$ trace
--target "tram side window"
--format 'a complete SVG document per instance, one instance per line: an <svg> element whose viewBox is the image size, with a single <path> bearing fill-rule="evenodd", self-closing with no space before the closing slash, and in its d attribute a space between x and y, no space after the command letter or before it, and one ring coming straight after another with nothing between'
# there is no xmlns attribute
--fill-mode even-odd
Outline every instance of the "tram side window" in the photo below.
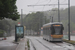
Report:
<svg viewBox="0 0 75 50"><path fill-rule="evenodd" d="M47 27L46 29L46 36L47 34Z"/></svg>
<svg viewBox="0 0 75 50"><path fill-rule="evenodd" d="M48 35L50 35L50 28L48 28Z"/></svg>
<svg viewBox="0 0 75 50"><path fill-rule="evenodd" d="M51 34L51 26L49 29L49 33Z"/></svg>
<svg viewBox="0 0 75 50"><path fill-rule="evenodd" d="M47 28L45 30L46 32L46 36L47 34Z"/></svg>
<svg viewBox="0 0 75 50"><path fill-rule="evenodd" d="M45 27L44 29L44 36L45 34Z"/></svg>
<svg viewBox="0 0 75 50"><path fill-rule="evenodd" d="M46 29L46 36L47 34L47 27Z"/></svg>
<svg viewBox="0 0 75 50"><path fill-rule="evenodd" d="M47 32L47 36L48 34L48 28L46 30Z"/></svg>
<svg viewBox="0 0 75 50"><path fill-rule="evenodd" d="M43 30L43 34L45 35L45 27Z"/></svg>
<svg viewBox="0 0 75 50"><path fill-rule="evenodd" d="M47 28L47 35L49 35L49 28Z"/></svg>
<svg viewBox="0 0 75 50"><path fill-rule="evenodd" d="M44 33L44 27L43 29L43 35Z"/></svg>
<svg viewBox="0 0 75 50"><path fill-rule="evenodd" d="M45 36L46 34L46 27L45 29Z"/></svg>
<svg viewBox="0 0 75 50"><path fill-rule="evenodd" d="M55 31L54 27L51 27L51 34L54 34L55 32Z"/></svg>

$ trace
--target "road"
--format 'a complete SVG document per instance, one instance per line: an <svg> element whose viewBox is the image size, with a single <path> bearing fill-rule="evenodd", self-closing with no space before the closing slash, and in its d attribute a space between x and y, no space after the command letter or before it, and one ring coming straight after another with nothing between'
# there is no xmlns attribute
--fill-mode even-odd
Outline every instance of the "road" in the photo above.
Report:
<svg viewBox="0 0 75 50"><path fill-rule="evenodd" d="M50 42L45 40L44 41L42 37L37 37L33 36L35 37L30 36L26 36L26 38L28 38L32 44L31 45L33 46L34 50L75 50L75 46L71 44L63 42L64 43L55 42L57 43Z"/></svg>
<svg viewBox="0 0 75 50"><path fill-rule="evenodd" d="M17 46L18 45L13 43L14 39L14 36L10 36L12 37L7 37L7 40L4 40L0 41L0 50L15 50L15 49Z"/></svg>

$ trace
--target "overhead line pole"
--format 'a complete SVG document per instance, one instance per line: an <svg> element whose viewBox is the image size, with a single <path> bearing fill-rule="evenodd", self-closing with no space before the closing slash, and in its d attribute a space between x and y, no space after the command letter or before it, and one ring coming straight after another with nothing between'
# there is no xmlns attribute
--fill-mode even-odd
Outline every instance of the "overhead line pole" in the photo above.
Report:
<svg viewBox="0 0 75 50"><path fill-rule="evenodd" d="M21 25L23 25L23 9L21 9Z"/></svg>
<svg viewBox="0 0 75 50"><path fill-rule="evenodd" d="M60 11L59 8L60 10L59 4L60 6L59 1L59 0L58 1L58 22L60 22Z"/></svg>
<svg viewBox="0 0 75 50"><path fill-rule="evenodd" d="M70 40L70 0L68 0L68 40Z"/></svg>

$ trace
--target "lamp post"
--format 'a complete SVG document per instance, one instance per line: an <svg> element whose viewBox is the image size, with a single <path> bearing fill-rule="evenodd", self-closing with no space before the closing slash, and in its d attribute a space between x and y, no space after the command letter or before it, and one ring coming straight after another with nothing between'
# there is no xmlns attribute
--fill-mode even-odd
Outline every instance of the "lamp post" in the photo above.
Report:
<svg viewBox="0 0 75 50"><path fill-rule="evenodd" d="M60 22L60 12L59 7L60 9L59 4L59 0L58 1L58 22Z"/></svg>
<svg viewBox="0 0 75 50"><path fill-rule="evenodd" d="M50 23L51 21L51 15L50 17Z"/></svg>
<svg viewBox="0 0 75 50"><path fill-rule="evenodd" d="M52 23L53 21L53 15L52 17Z"/></svg>
<svg viewBox="0 0 75 50"><path fill-rule="evenodd" d="M70 40L70 0L68 0L68 40Z"/></svg>
<svg viewBox="0 0 75 50"><path fill-rule="evenodd" d="M23 25L23 9L21 9L21 25Z"/></svg>

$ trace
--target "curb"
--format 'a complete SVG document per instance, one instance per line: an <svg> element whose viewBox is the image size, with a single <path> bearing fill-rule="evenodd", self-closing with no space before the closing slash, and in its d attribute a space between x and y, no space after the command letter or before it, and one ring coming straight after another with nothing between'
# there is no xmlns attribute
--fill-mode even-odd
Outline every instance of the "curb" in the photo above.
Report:
<svg viewBox="0 0 75 50"><path fill-rule="evenodd" d="M24 42L26 41L24 40L25 38L22 39L21 38L19 42L16 42L14 43L18 44L16 48L14 49L17 50L21 50L21 49L25 50L25 44ZM23 44L23 43L24 43L24 44Z"/></svg>
<svg viewBox="0 0 75 50"><path fill-rule="evenodd" d="M18 45L16 46L15 50L17 50L18 46L19 46L19 42L11 42Z"/></svg>
<svg viewBox="0 0 75 50"><path fill-rule="evenodd" d="M18 42L16 49L14 50L18 50L17 49L19 45L19 44Z"/></svg>
<svg viewBox="0 0 75 50"><path fill-rule="evenodd" d="M28 50L27 41L29 39L25 38L25 50Z"/></svg>

